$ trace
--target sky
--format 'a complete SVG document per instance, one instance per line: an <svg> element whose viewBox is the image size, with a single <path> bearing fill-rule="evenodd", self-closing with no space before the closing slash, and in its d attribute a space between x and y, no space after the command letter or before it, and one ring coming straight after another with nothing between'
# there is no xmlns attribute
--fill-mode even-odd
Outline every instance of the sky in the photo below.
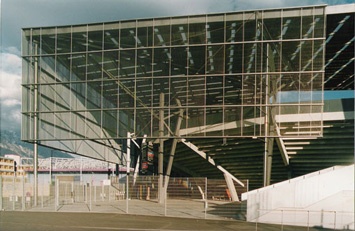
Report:
<svg viewBox="0 0 355 231"><path fill-rule="evenodd" d="M355 0L0 0L0 94L0 130L5 130L20 131L21 122L21 28L68 25L135 19L159 17L225 12L261 9L325 4L332 5L336 5L350 3L354 3Z"/></svg>

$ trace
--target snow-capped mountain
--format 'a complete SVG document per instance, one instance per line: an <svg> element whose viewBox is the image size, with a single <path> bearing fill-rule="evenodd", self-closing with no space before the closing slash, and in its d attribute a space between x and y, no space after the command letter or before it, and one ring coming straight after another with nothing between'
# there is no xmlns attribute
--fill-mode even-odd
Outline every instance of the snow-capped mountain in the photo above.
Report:
<svg viewBox="0 0 355 231"><path fill-rule="evenodd" d="M21 137L19 132L12 131L6 130L1 130L0 133L0 156L4 156L6 154L14 154L19 155L22 157L26 157L33 158L33 144L21 141ZM48 148L39 146L38 151L40 159L41 158L51 157L51 152L52 152L54 156L61 157L72 157L71 155L61 152L57 151L53 152Z"/></svg>

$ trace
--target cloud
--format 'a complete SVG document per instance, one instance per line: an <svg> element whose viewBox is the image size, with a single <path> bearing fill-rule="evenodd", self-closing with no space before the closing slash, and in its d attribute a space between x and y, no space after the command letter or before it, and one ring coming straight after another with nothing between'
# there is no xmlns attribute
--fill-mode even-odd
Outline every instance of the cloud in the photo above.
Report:
<svg viewBox="0 0 355 231"><path fill-rule="evenodd" d="M4 52L0 53L1 66L0 69L0 111L1 129L12 130L19 130L21 122L21 59L19 56L19 51L15 48L12 47L5 50Z"/></svg>

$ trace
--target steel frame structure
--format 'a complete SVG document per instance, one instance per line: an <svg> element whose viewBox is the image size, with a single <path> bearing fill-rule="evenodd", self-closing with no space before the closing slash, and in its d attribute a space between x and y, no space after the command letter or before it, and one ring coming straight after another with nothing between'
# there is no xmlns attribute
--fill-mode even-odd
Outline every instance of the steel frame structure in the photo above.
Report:
<svg viewBox="0 0 355 231"><path fill-rule="evenodd" d="M325 6L306 7L250 11L176 17L143 19L104 23L43 28L29 28L23 30L23 99L22 140L110 162L127 164L128 154L122 152L122 146L132 138L145 138L159 141L163 153L164 140L170 139L229 138L244 138L265 139L264 180L267 185L270 168L267 159L273 154L271 148L274 138L282 149L282 137L322 137L322 119L314 120L310 114L323 112L325 21ZM283 118L295 113L299 117L290 123ZM283 159L287 164L287 154ZM179 130L172 131L177 125Z"/></svg>

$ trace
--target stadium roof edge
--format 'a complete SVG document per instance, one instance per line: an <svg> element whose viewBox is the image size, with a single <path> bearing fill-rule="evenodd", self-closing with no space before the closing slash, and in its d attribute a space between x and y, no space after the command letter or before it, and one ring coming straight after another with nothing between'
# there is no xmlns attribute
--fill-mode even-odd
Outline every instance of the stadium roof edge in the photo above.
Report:
<svg viewBox="0 0 355 231"><path fill-rule="evenodd" d="M334 14L349 13L354 13L355 11L355 3L351 3L349 4L335 5L327 6L326 9L326 15Z"/></svg>
<svg viewBox="0 0 355 231"><path fill-rule="evenodd" d="M142 20L159 19L163 19L174 18L196 16L212 15L227 14L246 12L264 11L281 10L286 10L304 8L320 7L324 7L326 8L330 6L326 4L319 4L317 5L305 5L284 7L266 8L262 9L262 8L257 9L241 10L232 11L220 12L200 13L196 14L176 15L168 16L160 16L154 17L138 18L126 19L107 21L96 22L92 22L77 24L54 25L50 26L26 27L22 28L22 30L36 29L43 28L48 28L63 27L74 26L95 25L112 23L121 22L138 21ZM352 4L345 4L341 6L352 5L354 4ZM339 13L346 13L347 11L343 12L336 12ZM347 10L347 7L342 8Z"/></svg>

